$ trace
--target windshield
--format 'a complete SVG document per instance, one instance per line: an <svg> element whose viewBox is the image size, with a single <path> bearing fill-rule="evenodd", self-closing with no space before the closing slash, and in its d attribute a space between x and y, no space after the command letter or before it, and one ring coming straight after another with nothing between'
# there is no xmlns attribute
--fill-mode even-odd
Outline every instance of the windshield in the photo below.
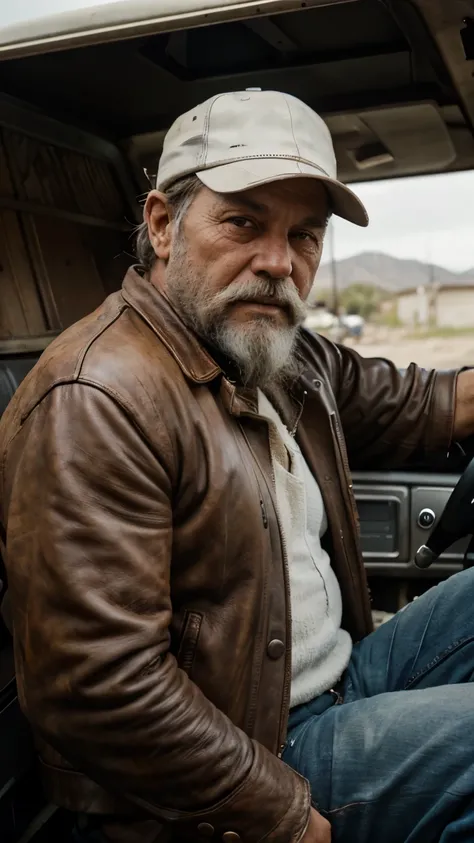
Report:
<svg viewBox="0 0 474 843"><path fill-rule="evenodd" d="M347 344L354 344L363 355L389 357L401 368L413 361L423 366L440 368L474 364L474 171L449 174L379 181L351 186L364 202L370 217L370 226L363 230L335 217L331 222L325 245L323 260L313 292L308 326Z"/></svg>

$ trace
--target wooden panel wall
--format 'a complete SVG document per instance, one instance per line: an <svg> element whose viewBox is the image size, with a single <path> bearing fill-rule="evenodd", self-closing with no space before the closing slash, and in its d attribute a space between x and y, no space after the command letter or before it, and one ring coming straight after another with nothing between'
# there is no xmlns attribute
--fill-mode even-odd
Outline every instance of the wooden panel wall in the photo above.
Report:
<svg viewBox="0 0 474 843"><path fill-rule="evenodd" d="M113 168L106 162L40 141L15 131L0 128L0 340L37 336L61 330L96 308L110 291L119 287L126 268L132 262L127 221L130 215Z"/></svg>

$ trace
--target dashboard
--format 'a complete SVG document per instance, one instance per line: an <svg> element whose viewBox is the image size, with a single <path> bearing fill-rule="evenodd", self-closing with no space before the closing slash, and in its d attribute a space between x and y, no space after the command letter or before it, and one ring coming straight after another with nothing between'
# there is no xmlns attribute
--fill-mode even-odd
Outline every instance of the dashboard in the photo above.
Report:
<svg viewBox="0 0 474 843"><path fill-rule="evenodd" d="M436 578L445 577L462 570L464 555L469 539L456 542L428 569L422 572L414 563L414 556L419 547L424 544L441 515L454 487L459 479L459 474L426 472L353 473L354 490L360 521L360 541L367 573L380 576L405 578L416 577Z"/></svg>

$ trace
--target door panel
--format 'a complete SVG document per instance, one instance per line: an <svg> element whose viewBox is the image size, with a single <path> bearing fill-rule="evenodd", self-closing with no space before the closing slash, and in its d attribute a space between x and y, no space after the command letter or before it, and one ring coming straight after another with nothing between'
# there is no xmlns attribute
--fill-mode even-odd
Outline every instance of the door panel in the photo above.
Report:
<svg viewBox="0 0 474 843"><path fill-rule="evenodd" d="M130 200L132 179L117 149L103 140L52 122L35 114L28 120L23 113L21 131L2 125L2 104L0 100L0 338L3 352L5 341L55 334L95 309L112 290L118 289L126 269L133 262L129 238L140 211ZM140 194L142 185L137 185L136 195Z"/></svg>
<svg viewBox="0 0 474 843"><path fill-rule="evenodd" d="M8 211L0 211L0 339L5 340L15 337L42 335L47 331L47 324L29 254L27 249L19 215Z"/></svg>
<svg viewBox="0 0 474 843"><path fill-rule="evenodd" d="M106 296L106 290L93 256L83 237L83 227L68 221L44 216L29 216L30 230L34 245L34 251L43 274L44 284L48 285L52 301L54 305L58 329L68 326L97 308Z"/></svg>

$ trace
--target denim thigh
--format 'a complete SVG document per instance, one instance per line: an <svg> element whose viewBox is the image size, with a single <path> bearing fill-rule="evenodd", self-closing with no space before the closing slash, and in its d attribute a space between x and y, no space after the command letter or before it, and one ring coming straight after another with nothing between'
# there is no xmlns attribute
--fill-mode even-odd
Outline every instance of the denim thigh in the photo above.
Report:
<svg viewBox="0 0 474 843"><path fill-rule="evenodd" d="M311 717L290 732L283 760L309 780L314 806L331 821L333 843L446 843L474 840L474 683L383 694L330 707L325 713Z"/></svg>
<svg viewBox="0 0 474 843"><path fill-rule="evenodd" d="M470 569L453 576L431 589L399 612L393 618L355 646L345 679L345 699L353 700L391 691L433 687L441 685L470 682L474 675L474 569Z"/></svg>
<svg viewBox="0 0 474 843"><path fill-rule="evenodd" d="M355 646L343 684L343 705L333 705L322 714L312 715L309 703L307 719L293 727L291 717L284 761L309 779L315 806L332 821L334 841L387 843L474 840L474 684L469 684L474 676L474 569L453 576L430 590L397 614L394 618Z"/></svg>

